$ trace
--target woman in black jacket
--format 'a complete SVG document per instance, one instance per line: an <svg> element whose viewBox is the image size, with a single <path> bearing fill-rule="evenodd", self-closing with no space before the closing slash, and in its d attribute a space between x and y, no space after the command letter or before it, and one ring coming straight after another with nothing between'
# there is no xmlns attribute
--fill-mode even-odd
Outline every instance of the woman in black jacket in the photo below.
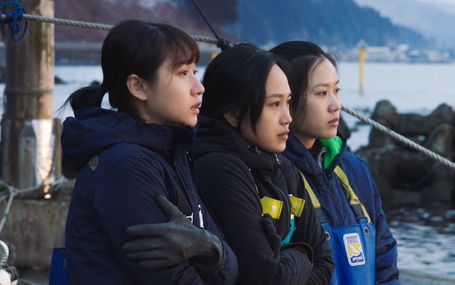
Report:
<svg viewBox="0 0 455 285"><path fill-rule="evenodd" d="M276 63L270 53L261 50L250 44L241 44L222 52L208 65L203 82L205 88L204 99L201 109L202 116L193 149L195 179L198 190L221 227L229 244L236 254L239 264L239 278L237 284L329 284L333 267L330 250L311 203L304 190L303 183L293 164L279 154L285 149L290 124L292 120L289 113L290 89L285 75Z"/></svg>

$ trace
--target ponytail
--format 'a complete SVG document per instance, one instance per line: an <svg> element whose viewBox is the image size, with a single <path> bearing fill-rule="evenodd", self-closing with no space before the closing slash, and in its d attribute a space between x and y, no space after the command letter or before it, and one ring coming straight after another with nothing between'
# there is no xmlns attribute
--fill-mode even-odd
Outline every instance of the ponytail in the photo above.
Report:
<svg viewBox="0 0 455 285"><path fill-rule="evenodd" d="M69 103L74 113L75 112L85 108L92 107L101 107L102 100L106 92L102 85L90 85L92 86L87 86L79 89L73 92L65 102L64 106Z"/></svg>

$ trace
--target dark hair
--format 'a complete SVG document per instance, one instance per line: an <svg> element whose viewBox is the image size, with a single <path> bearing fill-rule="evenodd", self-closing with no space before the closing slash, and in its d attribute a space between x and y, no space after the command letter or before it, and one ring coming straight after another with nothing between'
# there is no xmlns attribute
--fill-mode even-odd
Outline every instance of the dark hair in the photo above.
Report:
<svg viewBox="0 0 455 285"><path fill-rule="evenodd" d="M151 82L155 80L157 71L163 62L169 58L173 69L183 64L197 63L199 59L199 50L196 42L186 33L172 26L165 24L156 24L135 20L128 20L119 23L111 29L103 43L101 61L103 73L103 83L99 86L91 86L82 88L72 93L68 99L73 111L92 106L100 106L104 94L108 92L110 105L127 113L132 112L130 104L132 97L126 85L127 78L131 74L136 74L145 80Z"/></svg>
<svg viewBox="0 0 455 285"><path fill-rule="evenodd" d="M225 112L236 112L240 121L249 112L252 128L255 131L257 122L262 112L265 96L265 86L267 78L272 67L276 62L271 53L260 49L252 44L239 44L220 53L207 67L203 80L203 84L205 88L201 110L201 114L207 116L223 121L225 121L224 116Z"/></svg>
<svg viewBox="0 0 455 285"><path fill-rule="evenodd" d="M283 70L288 78L292 94L291 109L294 112L302 99L305 106L307 96L305 92L308 86L309 77L313 69L321 63L325 59L329 60L337 70L337 65L335 57L332 55L323 51L323 49L313 42L305 41L290 41L278 45L269 51L276 56L281 65L285 67Z"/></svg>

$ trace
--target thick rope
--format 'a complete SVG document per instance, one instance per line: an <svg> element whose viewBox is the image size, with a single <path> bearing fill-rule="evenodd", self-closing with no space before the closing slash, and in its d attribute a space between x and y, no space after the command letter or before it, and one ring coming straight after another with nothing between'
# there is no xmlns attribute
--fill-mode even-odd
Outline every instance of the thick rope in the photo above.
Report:
<svg viewBox="0 0 455 285"><path fill-rule="evenodd" d="M17 193L16 189L10 186L7 186L7 189L9 193L9 196L8 201L3 214L2 218L0 222L0 234L8 217L12 204L14 198Z"/></svg>
<svg viewBox="0 0 455 285"><path fill-rule="evenodd" d="M383 125L363 115L349 107L345 106L342 106L342 110L349 114L370 125L400 142L401 143L408 146L421 152L427 156L455 170L455 163L443 157L436 153L425 148L418 144L399 134L394 131L389 129Z"/></svg>
<svg viewBox="0 0 455 285"><path fill-rule="evenodd" d="M109 30L114 26L112 25L95 23L82 21L70 20L58 18L49 17L36 15L33 15L25 13L22 18L26 19L44 23L59 24L57 25L71 26L75 27L92 29L101 30Z"/></svg>
<svg viewBox="0 0 455 285"><path fill-rule="evenodd" d="M3 212L3 215L0 221L0 235L9 215L13 201L14 198L21 195L28 193L33 192L40 190L42 190L46 185L41 184L41 185L31 187L23 189L18 189L12 186L11 186L0 180L0 187L7 188L2 191L7 191L6 195L8 195L8 201L6 206ZM54 182L48 184L48 186L54 188L59 186L65 182L66 178L65 177L61 177L60 179ZM2 196L4 197L0 197L0 201L6 198L6 197Z"/></svg>
<svg viewBox="0 0 455 285"><path fill-rule="evenodd" d="M91 29L108 31L113 28L113 25L89 22L57 18L42 16L27 14L22 15L24 19L30 20L38 22L55 24L74 27ZM196 35L190 35L195 41L218 45L220 41L218 39L206 36Z"/></svg>
<svg viewBox="0 0 455 285"><path fill-rule="evenodd" d="M4 244L0 244L0 268L3 269L7 264L8 255L7 250L4 246L4 245L7 246L6 243L2 242Z"/></svg>

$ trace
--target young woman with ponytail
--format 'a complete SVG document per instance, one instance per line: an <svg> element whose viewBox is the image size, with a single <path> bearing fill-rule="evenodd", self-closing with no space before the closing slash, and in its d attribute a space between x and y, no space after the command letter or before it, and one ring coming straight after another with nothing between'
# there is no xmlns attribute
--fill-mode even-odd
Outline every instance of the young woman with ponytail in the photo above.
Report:
<svg viewBox="0 0 455 285"><path fill-rule="evenodd" d="M73 93L68 100L76 116L65 119L62 140L64 169L77 175L66 224L66 262L71 284L233 284L237 276L237 261L229 246L222 239L219 231L199 197L193 183L187 157L187 149L191 144L204 88L195 76L199 53L197 45L191 37L182 31L169 25L130 20L116 25L109 33L103 44L102 51L103 81L101 85L82 88ZM109 101L114 110L100 108L104 95L109 94Z"/></svg>

